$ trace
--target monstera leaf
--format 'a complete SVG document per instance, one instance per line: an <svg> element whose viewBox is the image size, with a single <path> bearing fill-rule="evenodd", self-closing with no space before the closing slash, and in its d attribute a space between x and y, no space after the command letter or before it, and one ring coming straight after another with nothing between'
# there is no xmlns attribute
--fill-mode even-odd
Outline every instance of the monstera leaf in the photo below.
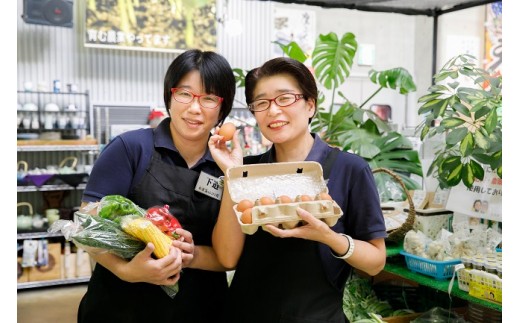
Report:
<svg viewBox="0 0 520 323"><path fill-rule="evenodd" d="M337 88L339 85L343 84L350 74L350 72L355 54L357 50L357 42L353 33L345 33L340 41L335 33L330 33L326 35L320 35L316 43L312 56L312 64L319 82L327 89Z"/></svg>

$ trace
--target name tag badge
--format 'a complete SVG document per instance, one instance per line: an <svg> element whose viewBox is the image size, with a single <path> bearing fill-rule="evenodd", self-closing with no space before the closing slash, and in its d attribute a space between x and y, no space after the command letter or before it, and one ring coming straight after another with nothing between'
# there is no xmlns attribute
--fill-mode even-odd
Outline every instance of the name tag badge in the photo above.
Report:
<svg viewBox="0 0 520 323"><path fill-rule="evenodd" d="M196 185L195 190L201 193L213 198L217 200L221 200L223 191L223 184L220 178L213 176L201 171Z"/></svg>

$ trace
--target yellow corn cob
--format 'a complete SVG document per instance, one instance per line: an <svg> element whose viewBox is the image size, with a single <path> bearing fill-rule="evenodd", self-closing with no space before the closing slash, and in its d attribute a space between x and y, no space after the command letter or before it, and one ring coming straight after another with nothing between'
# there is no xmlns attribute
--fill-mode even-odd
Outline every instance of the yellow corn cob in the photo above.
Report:
<svg viewBox="0 0 520 323"><path fill-rule="evenodd" d="M169 253L169 249L172 243L172 239L165 234L150 221L145 218L126 218L121 221L121 226L124 232L125 232L146 243L151 242L154 244L155 248L153 253L159 258L161 258L165 256Z"/></svg>

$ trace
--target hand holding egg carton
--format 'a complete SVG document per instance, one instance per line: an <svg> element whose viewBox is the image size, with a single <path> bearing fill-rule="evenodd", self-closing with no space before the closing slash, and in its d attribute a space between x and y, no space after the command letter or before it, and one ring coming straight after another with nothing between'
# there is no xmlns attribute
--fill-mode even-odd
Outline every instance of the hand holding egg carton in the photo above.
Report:
<svg viewBox="0 0 520 323"><path fill-rule="evenodd" d="M247 234L254 234L261 225L273 224L285 229L291 229L303 223L296 211L298 207L303 208L332 227L343 213L341 209L328 193L328 189L323 178L323 171L320 164L316 162L286 162L288 163L262 164L239 166L228 169L226 177L231 198L235 204L233 208L241 226L243 232Z"/></svg>

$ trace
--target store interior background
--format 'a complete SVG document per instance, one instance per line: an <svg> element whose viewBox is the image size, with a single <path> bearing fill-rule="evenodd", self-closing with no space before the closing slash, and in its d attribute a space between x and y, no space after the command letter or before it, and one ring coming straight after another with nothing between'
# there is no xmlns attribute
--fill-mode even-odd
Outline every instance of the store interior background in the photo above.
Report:
<svg viewBox="0 0 520 323"><path fill-rule="evenodd" d="M368 69L382 70L400 66L408 70L417 83L417 92L404 96L389 90L383 90L372 102L379 104L389 104L392 108L393 122L401 129L413 127L418 124L417 99L431 84L433 36L433 18L391 13L377 13L343 9L328 9L312 6L279 3L267 1L231 0L218 0L217 19L223 17L224 21L217 24L217 48L229 61L232 67L250 69L273 57L274 47L271 42L275 37L272 26L275 11L289 9L311 12L315 17L315 36L335 32L340 36L347 32L353 32L359 44L372 44L375 53L373 66L353 65L351 75L343 90L352 101L359 102L374 86L368 79ZM22 19L24 1L18 0L17 29L17 89L23 89L24 82L46 82L52 89L52 81L58 79L63 84L76 84L80 92L89 90L91 98L91 105L117 105L163 107L162 86L164 72L176 53L83 47L84 23L84 1L74 1L74 28L27 24ZM471 52L481 61L483 56L485 5L442 15L439 18L437 66L442 66L450 57L462 52ZM236 106L243 107L243 91L238 91Z"/></svg>
<svg viewBox="0 0 520 323"><path fill-rule="evenodd" d="M225 20L217 26L217 51L228 59L232 67L250 69L273 57L273 37L272 24L275 11L287 9L309 11L315 14L316 27L315 36L332 32L342 35L347 32L353 32L359 44L373 45L375 55L373 66L362 66L354 63L349 80L342 91L353 101L359 103L375 87L368 78L368 69L382 70L397 67L406 68L414 78L417 86L417 92L404 96L385 89L371 101L375 104L389 104L392 108L392 121L399 130L411 134L414 128L420 121L417 112L419 106L417 100L431 84L433 39L433 18L424 16L411 16L400 14L367 12L343 9L328 9L311 6L279 3L268 1L232 0L217 0L217 17L225 15ZM16 90L23 89L24 82L46 82L52 87L52 80L59 79L63 85L70 83L77 84L80 92L89 90L91 106L115 106L163 108L162 90L164 73L176 53L90 48L83 47L84 1L74 1L74 27L68 28L28 24L22 20L23 0L17 0L17 39ZM484 54L484 35L485 5L441 15L438 20L437 69L453 56L465 52L472 54L482 61ZM9 291L14 291L14 265L6 280ZM236 107L243 108L244 97L242 89L238 89ZM7 234L6 242L13 243L15 230L4 230ZM8 226L14 229L14 216ZM507 308L507 296L503 307ZM506 180L504 187L509 187Z"/></svg>

